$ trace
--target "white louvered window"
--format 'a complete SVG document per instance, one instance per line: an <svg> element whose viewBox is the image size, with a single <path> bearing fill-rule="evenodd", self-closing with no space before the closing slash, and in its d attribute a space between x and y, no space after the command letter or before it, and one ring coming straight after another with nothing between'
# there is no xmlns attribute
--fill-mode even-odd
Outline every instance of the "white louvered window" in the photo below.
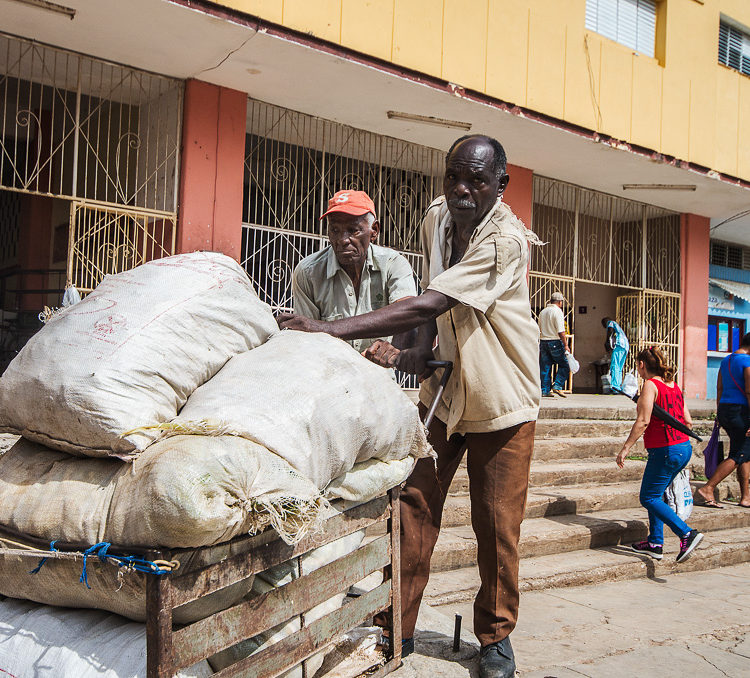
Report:
<svg viewBox="0 0 750 678"><path fill-rule="evenodd" d="M750 34L721 19L720 25L719 38L719 53L718 58L719 62L729 67L737 70L746 75L750 75Z"/></svg>
<svg viewBox="0 0 750 678"><path fill-rule="evenodd" d="M613 40L649 57L653 57L655 48L656 10L656 0L586 0L586 28Z"/></svg>

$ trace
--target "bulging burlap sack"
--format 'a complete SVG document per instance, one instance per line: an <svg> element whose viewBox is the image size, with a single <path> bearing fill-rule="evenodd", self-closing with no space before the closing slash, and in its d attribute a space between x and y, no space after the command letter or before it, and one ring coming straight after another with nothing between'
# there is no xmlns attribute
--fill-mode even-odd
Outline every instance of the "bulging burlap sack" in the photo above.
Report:
<svg viewBox="0 0 750 678"><path fill-rule="evenodd" d="M178 417L161 427L164 432L228 433L252 440L277 454L322 490L334 479L349 471L357 463L371 459L398 460L411 455L418 458L432 455L417 408L390 376L390 372L368 361L346 343L326 335L283 330L260 347L232 358L214 377L191 395Z"/></svg>
<svg viewBox="0 0 750 678"><path fill-rule="evenodd" d="M178 436L151 446L131 466L112 459L77 459L22 439L0 459L0 548L46 548L46 542L57 540L86 547L106 540L118 546L182 546L168 555L180 563L179 572L190 572L235 554L232 537L273 524L295 541L333 512L379 495L408 477L414 462L413 458L383 462L376 460L360 463L328 487L326 499L347 501L338 509L331 509L312 484L295 473L285 462L252 442L236 437ZM12 555L0 555L0 594L51 605L108 610L137 621L145 620L145 574L127 572L92 555L87 560L88 587L79 582L84 560L47 560L37 573L31 574L34 562ZM252 589L253 577L175 609L174 619L179 623L188 623L235 604ZM356 548L345 538L306 557L311 566L320 554L341 553L340 547ZM296 560L269 573L264 581L279 584ZM190 545L216 544L197 550L183 550ZM18 537L18 532L37 539Z"/></svg>
<svg viewBox="0 0 750 678"><path fill-rule="evenodd" d="M326 504L316 487L277 456L253 442L234 436L176 436L152 445L130 465L114 459L84 459L72 457L21 438L12 449L0 457L0 525L11 531L47 541L57 540L86 547L104 541L120 547L143 547L192 548L225 542L238 535L262 530L271 524L290 539L302 537Z"/></svg>
<svg viewBox="0 0 750 678"><path fill-rule="evenodd" d="M269 307L258 299L244 270L233 259L217 253L199 252L152 261L125 273L109 276L84 300L59 312L28 342L0 379L0 427L60 450L79 455L131 457L152 443L152 436L143 431L119 437L137 426L171 421L195 389L208 380L233 356L259 345L278 329Z"/></svg>

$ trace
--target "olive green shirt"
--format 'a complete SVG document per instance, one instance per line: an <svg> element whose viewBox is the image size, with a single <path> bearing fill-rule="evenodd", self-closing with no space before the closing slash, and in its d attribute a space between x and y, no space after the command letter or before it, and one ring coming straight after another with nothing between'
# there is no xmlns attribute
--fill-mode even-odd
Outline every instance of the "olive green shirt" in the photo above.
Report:
<svg viewBox="0 0 750 678"><path fill-rule="evenodd" d="M360 283L359 295L357 296L350 278L340 265L330 245L322 250L303 259L294 270L292 284L294 304L294 313L318 320L330 321L364 314L404 298L417 295L413 270L405 257L393 249L370 244ZM390 341L392 337L377 337L348 341L357 351L362 352L380 338Z"/></svg>

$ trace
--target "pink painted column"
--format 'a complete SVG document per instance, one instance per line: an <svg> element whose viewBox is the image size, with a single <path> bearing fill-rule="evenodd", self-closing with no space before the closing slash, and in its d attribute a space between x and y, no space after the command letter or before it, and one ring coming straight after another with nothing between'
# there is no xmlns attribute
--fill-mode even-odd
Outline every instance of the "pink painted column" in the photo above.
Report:
<svg viewBox="0 0 750 678"><path fill-rule="evenodd" d="M187 80L185 90L177 242L178 253L206 250L221 252L240 261L242 230L243 175L247 97L245 93L196 80Z"/></svg>
<svg viewBox="0 0 750 678"><path fill-rule="evenodd" d="M533 171L522 167L508 164L507 171L510 177L510 181L503 197L504 201L509 205L517 217L521 219L528 228L531 228L533 195L532 191L533 183Z"/></svg>
<svg viewBox="0 0 750 678"><path fill-rule="evenodd" d="M696 398L706 398L708 292L710 219L691 214L681 214L681 325L680 329L681 345L681 384L685 397Z"/></svg>

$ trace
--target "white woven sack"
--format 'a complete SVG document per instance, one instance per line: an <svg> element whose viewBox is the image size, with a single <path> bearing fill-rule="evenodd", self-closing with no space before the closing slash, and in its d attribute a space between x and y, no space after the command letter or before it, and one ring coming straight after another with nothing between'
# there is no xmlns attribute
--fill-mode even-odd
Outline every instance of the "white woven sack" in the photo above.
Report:
<svg viewBox="0 0 750 678"><path fill-rule="evenodd" d="M57 313L25 346L0 379L0 429L21 433L27 438L76 455L132 457L153 441L148 432L126 433L137 427L171 420L196 388L208 380L233 356L261 344L278 329L269 307L258 299L244 270L233 259L217 253L197 252L153 261L121 274L105 277L99 287L82 301Z"/></svg>
<svg viewBox="0 0 750 678"><path fill-rule="evenodd" d="M146 678L146 625L127 621L116 615L104 612L60 609L23 601L0 599L0 675L7 676L45 678ZM203 661L177 673L177 678L207 678L213 674L207 662Z"/></svg>
<svg viewBox="0 0 750 678"><path fill-rule="evenodd" d="M220 372L191 396L177 418L162 427L165 432L198 432L212 430L241 436L256 442L277 454L322 490L334 479L349 471L357 463L374 458L384 460L402 459L410 455L418 458L432 455L417 408L386 370L365 359L347 343L324 334L283 331L272 337L262 346L231 359Z"/></svg>
<svg viewBox="0 0 750 678"><path fill-rule="evenodd" d="M0 527L47 542L54 540L87 546L104 541L119 547L133 546L179 548L192 548L225 542L238 535L260 531L272 525L291 542L303 537L315 522L325 503L316 487L276 455L248 440L233 436L176 436L152 445L130 465L113 459L79 459L22 439L0 458Z"/></svg>

